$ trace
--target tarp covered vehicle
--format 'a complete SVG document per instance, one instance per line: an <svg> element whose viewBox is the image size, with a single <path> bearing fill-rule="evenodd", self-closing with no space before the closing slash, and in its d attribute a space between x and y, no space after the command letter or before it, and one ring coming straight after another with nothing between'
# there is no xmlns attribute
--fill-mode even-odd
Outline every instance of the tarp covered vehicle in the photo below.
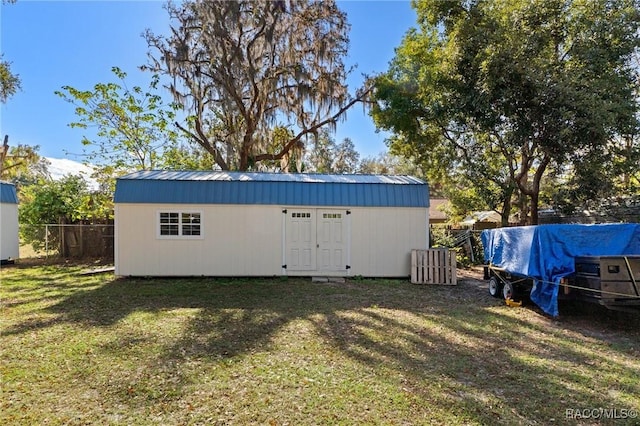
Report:
<svg viewBox="0 0 640 426"><path fill-rule="evenodd" d="M492 229L483 231L481 235L486 265L485 278L489 279L489 290L492 295L510 298L519 291L530 292L530 299L549 315L558 316L558 298L575 299L599 303L611 309L635 307L640 307L640 224L615 224L583 225L573 224L569 225L541 225Z"/></svg>

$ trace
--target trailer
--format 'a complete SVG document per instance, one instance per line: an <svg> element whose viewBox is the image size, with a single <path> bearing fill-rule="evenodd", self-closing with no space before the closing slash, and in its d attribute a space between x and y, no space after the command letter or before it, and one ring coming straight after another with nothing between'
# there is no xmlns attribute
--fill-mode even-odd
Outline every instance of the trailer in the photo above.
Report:
<svg viewBox="0 0 640 426"><path fill-rule="evenodd" d="M640 311L640 224L618 224L576 225L546 225L491 229L483 231L481 237L484 248L485 265L485 277L488 281L489 294L507 299L516 299L526 295L548 315L558 316L558 299L575 300L599 304L609 309Z"/></svg>

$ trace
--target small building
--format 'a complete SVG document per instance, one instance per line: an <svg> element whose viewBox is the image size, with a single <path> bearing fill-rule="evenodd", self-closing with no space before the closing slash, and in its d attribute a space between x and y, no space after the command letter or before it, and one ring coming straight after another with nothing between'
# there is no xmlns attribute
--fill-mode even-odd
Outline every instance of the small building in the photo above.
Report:
<svg viewBox="0 0 640 426"><path fill-rule="evenodd" d="M474 230L480 230L497 228L501 226L502 221L501 216L498 212L494 211L478 211L472 213L463 220L460 225L467 227Z"/></svg>
<svg viewBox="0 0 640 426"><path fill-rule="evenodd" d="M449 222L449 217L447 213L446 214L446 209L450 209L451 204L449 200L445 198L430 198L429 215L429 222L431 226L435 225L446 226Z"/></svg>
<svg viewBox="0 0 640 426"><path fill-rule="evenodd" d="M428 184L416 178L404 176L252 173L216 171L139 171L117 179L115 195L115 274L121 276L334 276L409 277L411 249L428 249L429 209Z"/></svg>
<svg viewBox="0 0 640 426"><path fill-rule="evenodd" d="M19 238L18 215L18 200L15 186L11 183L0 181L0 263L7 263L11 262L19 257Z"/></svg>

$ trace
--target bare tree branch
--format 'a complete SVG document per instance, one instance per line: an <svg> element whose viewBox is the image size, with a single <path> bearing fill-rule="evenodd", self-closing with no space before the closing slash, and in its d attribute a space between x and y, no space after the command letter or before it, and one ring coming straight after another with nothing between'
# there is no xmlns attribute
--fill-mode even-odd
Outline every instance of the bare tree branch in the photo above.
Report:
<svg viewBox="0 0 640 426"><path fill-rule="evenodd" d="M168 9L172 22L170 36L156 36L148 30L145 36L151 49L149 69L173 77L172 91L175 101L183 106L190 115L190 123L179 126L185 133L215 157L217 164L224 169L247 169L264 160L282 159L292 149L302 143L304 136L324 126L332 126L354 104L363 100L367 90L350 98L345 81L347 74L343 62L347 52L349 27L345 15L332 0L320 2L310 0L242 1L185 1L179 5L169 4ZM276 124L294 130L295 136L275 152L270 141Z"/></svg>

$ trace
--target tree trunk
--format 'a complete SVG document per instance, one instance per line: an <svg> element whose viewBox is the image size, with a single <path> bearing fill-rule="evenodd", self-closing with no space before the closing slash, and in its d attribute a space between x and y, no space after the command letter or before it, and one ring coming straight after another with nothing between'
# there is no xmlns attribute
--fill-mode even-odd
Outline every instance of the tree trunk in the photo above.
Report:
<svg viewBox="0 0 640 426"><path fill-rule="evenodd" d="M525 200L520 201L523 214L521 220L521 224L537 225L539 220L538 215L538 208L540 188L541 181L548 165L551 161L551 157L546 152L535 170L531 185L528 185L528 174L532 167L527 160L530 160L523 155L521 170L516 178L516 182L521 195L521 199L529 197L530 202L528 203L529 215L525 214L525 210L527 206ZM529 217L528 221L525 219Z"/></svg>
<svg viewBox="0 0 640 426"><path fill-rule="evenodd" d="M505 227L509 226L509 219L511 212L511 200L514 190L513 186L506 191L501 212L501 227Z"/></svg>
<svg viewBox="0 0 640 426"><path fill-rule="evenodd" d="M538 213L539 211L539 198L541 182L543 176L545 172L547 167L551 160L551 157L547 154L545 154L536 171L533 178L532 186L532 190L529 195L531 199L531 213L531 225L538 225L539 221Z"/></svg>
<svg viewBox="0 0 640 426"><path fill-rule="evenodd" d="M239 164L238 171L247 171L248 167L248 157L247 153L243 150L240 154Z"/></svg>
<svg viewBox="0 0 640 426"><path fill-rule="evenodd" d="M539 191L536 191L530 195L530 211L531 225L537 225L539 222L538 213Z"/></svg>
<svg viewBox="0 0 640 426"><path fill-rule="evenodd" d="M519 225L523 226L528 224L529 217L530 201L527 200L527 195L521 191L518 198L518 202L520 210Z"/></svg>

